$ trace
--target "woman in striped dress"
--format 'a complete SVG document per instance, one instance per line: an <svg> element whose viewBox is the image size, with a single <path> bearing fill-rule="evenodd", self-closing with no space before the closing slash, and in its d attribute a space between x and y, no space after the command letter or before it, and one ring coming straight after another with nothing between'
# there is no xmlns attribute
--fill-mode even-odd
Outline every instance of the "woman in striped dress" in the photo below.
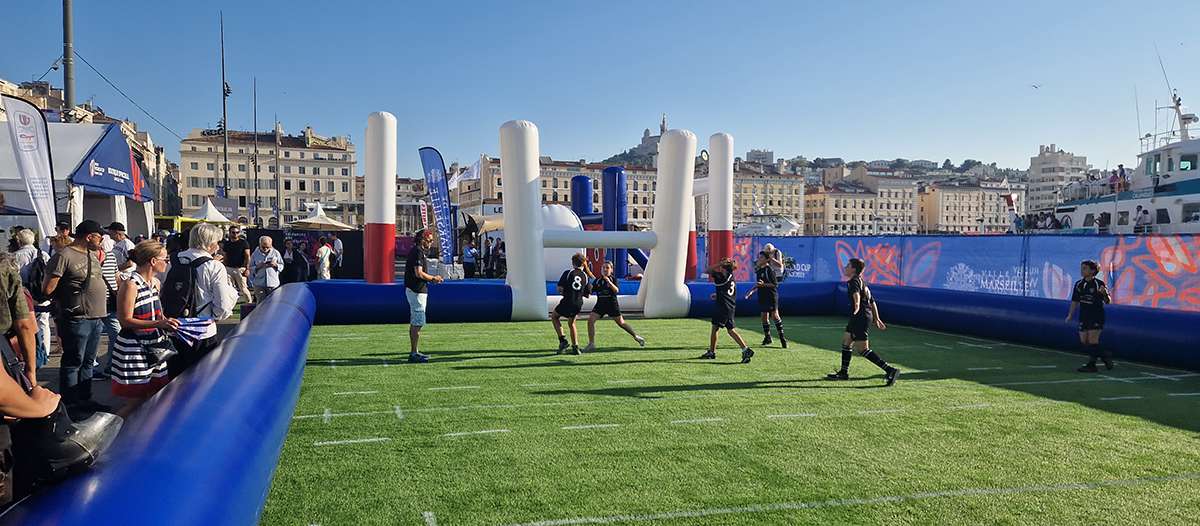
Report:
<svg viewBox="0 0 1200 526"><path fill-rule="evenodd" d="M131 399L125 410L131 411L164 386L168 381L166 360L156 362L148 354L145 348L169 339L164 331L175 331L178 327L178 321L164 316L159 296L160 282L156 276L165 271L168 257L165 247L158 241L142 241L129 252L129 259L137 266L127 280L121 280L117 300L117 316L122 328L117 338L112 361L113 393L118 396Z"/></svg>

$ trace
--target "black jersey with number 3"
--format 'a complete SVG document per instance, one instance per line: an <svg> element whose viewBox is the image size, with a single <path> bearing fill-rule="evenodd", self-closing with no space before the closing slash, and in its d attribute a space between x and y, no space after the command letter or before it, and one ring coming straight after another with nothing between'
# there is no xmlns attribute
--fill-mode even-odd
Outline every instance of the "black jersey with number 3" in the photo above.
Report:
<svg viewBox="0 0 1200 526"><path fill-rule="evenodd" d="M563 296L562 303L581 306L589 280L587 275L581 270L577 269L571 269L563 273L558 282L558 286L561 287Z"/></svg>
<svg viewBox="0 0 1200 526"><path fill-rule="evenodd" d="M736 307L736 284L731 273L727 272L718 271L712 273L711 277L716 289L716 306L719 313L727 314L735 312Z"/></svg>

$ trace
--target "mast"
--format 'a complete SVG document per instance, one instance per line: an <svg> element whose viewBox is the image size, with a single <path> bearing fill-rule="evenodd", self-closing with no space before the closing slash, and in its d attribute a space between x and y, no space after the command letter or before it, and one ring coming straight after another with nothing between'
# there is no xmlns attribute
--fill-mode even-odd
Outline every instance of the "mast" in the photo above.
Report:
<svg viewBox="0 0 1200 526"><path fill-rule="evenodd" d="M62 57L64 72L64 113L63 117L65 122L70 122L70 113L74 106L75 84L74 80L73 23L72 0L63 0L63 53Z"/></svg>
<svg viewBox="0 0 1200 526"><path fill-rule="evenodd" d="M229 178L229 161L228 156L229 142L228 131L229 125L227 117L227 99L231 92L226 80L223 28L223 12L219 14L220 36L220 52L222 92L222 125L223 147L223 160L222 171L224 180L225 198L231 198L230 192L231 188Z"/></svg>
<svg viewBox="0 0 1200 526"><path fill-rule="evenodd" d="M259 187L258 140L257 117L257 105L256 76L252 81L252 106L254 137L253 155L252 159L253 181L253 216L250 220L250 225L255 225L260 214Z"/></svg>

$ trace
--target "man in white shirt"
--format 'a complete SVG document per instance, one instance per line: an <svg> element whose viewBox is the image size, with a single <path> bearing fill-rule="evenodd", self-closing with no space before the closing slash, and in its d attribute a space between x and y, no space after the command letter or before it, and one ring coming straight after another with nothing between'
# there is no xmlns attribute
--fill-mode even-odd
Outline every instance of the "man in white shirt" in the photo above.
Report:
<svg viewBox="0 0 1200 526"><path fill-rule="evenodd" d="M135 245L128 237L125 226L119 222L112 222L106 229L109 233L109 237L111 240L111 248L106 245L104 250L109 251L110 249L116 259L119 270L124 271L133 266L129 261L128 255Z"/></svg>
<svg viewBox="0 0 1200 526"><path fill-rule="evenodd" d="M327 237L321 236L318 242L319 247L316 252L317 265L317 280L327 280L331 279L331 268L334 251L330 246Z"/></svg>
<svg viewBox="0 0 1200 526"><path fill-rule="evenodd" d="M282 255L273 246L272 238L264 235L260 237L258 250L253 251L250 262L251 275L255 304L262 303L269 294L280 285L279 274L283 267Z"/></svg>
<svg viewBox="0 0 1200 526"><path fill-rule="evenodd" d="M196 308L195 316L212 318L215 322L229 318L232 314L237 302L239 294L230 282L228 274L222 261L214 257L224 236L220 228L210 223L199 223L191 229L189 237L189 248L179 253L174 264L189 266L192 262L201 258L210 258L195 269L195 288L192 302ZM219 344L217 337L199 341L194 347L178 339L174 339L175 347L180 352L169 360L169 374L173 378L189 368Z"/></svg>
<svg viewBox="0 0 1200 526"><path fill-rule="evenodd" d="M331 244L334 257L335 255L333 265L340 278L340 270L343 264L344 248L344 244L337 233L331 233Z"/></svg>

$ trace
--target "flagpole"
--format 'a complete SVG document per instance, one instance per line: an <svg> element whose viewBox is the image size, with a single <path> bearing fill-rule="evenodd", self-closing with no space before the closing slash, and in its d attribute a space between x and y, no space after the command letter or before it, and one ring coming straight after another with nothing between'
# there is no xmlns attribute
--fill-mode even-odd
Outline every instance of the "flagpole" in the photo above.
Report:
<svg viewBox="0 0 1200 526"><path fill-rule="evenodd" d="M258 140L257 117L257 103L256 76L252 81L252 105L254 137L253 172L254 217L250 219L251 224L257 226L257 220L260 215L259 188Z"/></svg>
<svg viewBox="0 0 1200 526"><path fill-rule="evenodd" d="M228 156L229 142L228 133L229 125L227 117L227 99L229 95L229 90L226 78L223 27L223 12L219 12L220 38L221 83L222 103L222 125L223 147L223 166L222 166L226 199L231 198L230 192L231 188L229 178L229 161Z"/></svg>

